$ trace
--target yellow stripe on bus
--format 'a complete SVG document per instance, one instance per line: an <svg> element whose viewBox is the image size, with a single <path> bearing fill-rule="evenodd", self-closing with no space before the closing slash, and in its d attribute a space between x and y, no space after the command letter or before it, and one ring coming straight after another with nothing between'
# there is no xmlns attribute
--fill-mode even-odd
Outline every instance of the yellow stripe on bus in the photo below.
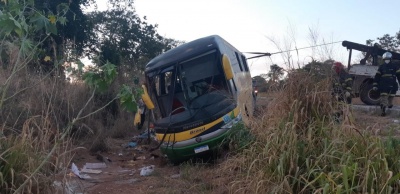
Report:
<svg viewBox="0 0 400 194"><path fill-rule="evenodd" d="M164 142L175 142L184 141L193 138L216 125L217 124L224 121L222 116L221 118L219 118L210 123L191 129L186 130L178 133L169 133L165 135ZM231 115L233 111L233 113L235 118L238 116L239 112L239 108L237 107L232 111L230 112L226 115ZM156 133L156 138L160 141L163 139L164 135L164 133Z"/></svg>

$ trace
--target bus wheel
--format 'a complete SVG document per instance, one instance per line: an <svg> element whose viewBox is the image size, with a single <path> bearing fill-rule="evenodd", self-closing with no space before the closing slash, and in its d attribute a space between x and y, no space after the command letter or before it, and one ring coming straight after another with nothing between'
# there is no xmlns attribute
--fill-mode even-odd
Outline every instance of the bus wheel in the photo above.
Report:
<svg viewBox="0 0 400 194"><path fill-rule="evenodd" d="M373 87L372 83L368 82L363 84L362 84L360 88L360 92L359 97L360 95L360 100L364 103L368 105L379 105L380 101L380 95L378 91L375 91L372 89Z"/></svg>

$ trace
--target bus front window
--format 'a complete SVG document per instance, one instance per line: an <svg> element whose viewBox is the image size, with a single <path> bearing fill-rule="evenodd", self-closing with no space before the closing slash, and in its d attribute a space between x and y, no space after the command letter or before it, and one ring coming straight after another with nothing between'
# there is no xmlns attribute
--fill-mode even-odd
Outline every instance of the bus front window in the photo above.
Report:
<svg viewBox="0 0 400 194"><path fill-rule="evenodd" d="M235 107L235 102L229 92L227 83L224 76L218 53L214 50L166 68L157 72L153 72L148 74L158 105L162 118L156 124L160 126L169 126L178 125L182 123L192 122L221 116Z"/></svg>
<svg viewBox="0 0 400 194"><path fill-rule="evenodd" d="M227 90L226 84L224 79L221 67L220 67L216 51L210 52L200 56L184 62L180 64L181 72L181 77L183 81L183 87L184 87L190 102L194 100L198 97L206 94L216 90Z"/></svg>

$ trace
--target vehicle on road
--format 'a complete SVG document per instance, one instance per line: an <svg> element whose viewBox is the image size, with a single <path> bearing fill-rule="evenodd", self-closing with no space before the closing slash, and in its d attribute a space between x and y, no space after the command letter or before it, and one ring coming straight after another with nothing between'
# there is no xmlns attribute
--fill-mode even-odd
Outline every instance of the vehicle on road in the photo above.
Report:
<svg viewBox="0 0 400 194"><path fill-rule="evenodd" d="M175 163L218 149L230 132L233 125L240 121L248 122L253 113L255 99L253 94L252 81L246 58L242 53L218 35L213 35L189 42L172 49L152 59L145 67L146 86L149 99L154 105L154 128L161 152L167 156L169 160Z"/></svg>

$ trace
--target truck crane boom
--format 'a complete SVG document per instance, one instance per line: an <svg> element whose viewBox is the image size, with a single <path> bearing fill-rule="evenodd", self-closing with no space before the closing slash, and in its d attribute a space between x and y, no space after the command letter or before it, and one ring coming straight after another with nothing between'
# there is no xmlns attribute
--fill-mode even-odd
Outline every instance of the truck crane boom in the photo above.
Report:
<svg viewBox="0 0 400 194"><path fill-rule="evenodd" d="M365 64L366 60L370 57L372 56L373 60L372 64L375 65L377 65L377 58L378 56L382 56L385 52L391 52L393 61L394 60L400 60L400 53L399 53L392 51L387 50L380 48L378 44L374 44L373 46L369 46L361 44L348 41L344 41L342 42L342 46L343 46L350 50L349 53L349 62L348 66L350 66L352 49L357 50L362 52L366 52L366 56L360 62L360 64Z"/></svg>

